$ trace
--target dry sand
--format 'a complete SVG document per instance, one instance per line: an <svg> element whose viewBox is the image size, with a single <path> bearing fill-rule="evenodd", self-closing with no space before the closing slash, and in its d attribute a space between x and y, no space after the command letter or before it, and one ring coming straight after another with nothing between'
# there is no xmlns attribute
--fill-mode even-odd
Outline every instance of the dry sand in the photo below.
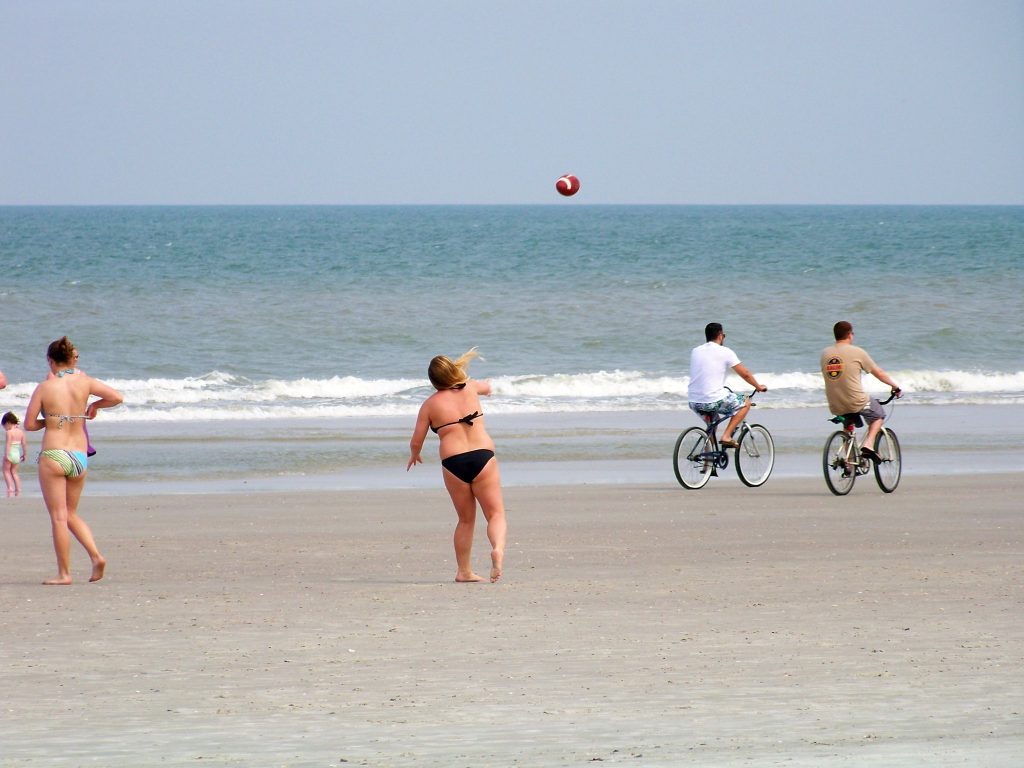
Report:
<svg viewBox="0 0 1024 768"><path fill-rule="evenodd" d="M833 498L819 480L773 480L759 490L724 481L693 493L670 485L511 488L506 492L511 536L502 583L456 586L450 540L454 517L443 489L409 491L89 498L82 509L110 563L105 581L90 585L85 554L76 547L73 587L40 587L54 569L47 519L38 497L0 503L5 545L0 571L2 692L0 766L403 766L550 766L596 764L726 766L1024 766L1024 522L1020 474L952 477L910 477L889 497L864 479L847 498ZM474 564L486 573L488 551L480 520Z"/></svg>

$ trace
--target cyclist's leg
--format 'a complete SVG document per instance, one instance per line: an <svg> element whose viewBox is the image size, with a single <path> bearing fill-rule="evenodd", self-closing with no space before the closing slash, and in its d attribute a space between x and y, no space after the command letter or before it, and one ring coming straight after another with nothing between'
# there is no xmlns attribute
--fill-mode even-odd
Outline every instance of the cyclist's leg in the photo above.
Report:
<svg viewBox="0 0 1024 768"><path fill-rule="evenodd" d="M750 409L751 403L749 399L744 396L738 396L734 394L730 394L730 396L723 401L721 412L729 416L731 411L731 417L727 424L724 432L721 438L721 442L732 441L732 436L734 431L743 421ZM738 410L733 411L734 408L738 408Z"/></svg>
<svg viewBox="0 0 1024 768"><path fill-rule="evenodd" d="M867 422L867 433L863 443L862 452L873 458L878 455L873 450L878 435L884 423L884 410L876 398L872 397L868 406L860 413Z"/></svg>
<svg viewBox="0 0 1024 768"><path fill-rule="evenodd" d="M879 419L868 422L868 430L864 442L864 446L873 446L884 423L884 419Z"/></svg>

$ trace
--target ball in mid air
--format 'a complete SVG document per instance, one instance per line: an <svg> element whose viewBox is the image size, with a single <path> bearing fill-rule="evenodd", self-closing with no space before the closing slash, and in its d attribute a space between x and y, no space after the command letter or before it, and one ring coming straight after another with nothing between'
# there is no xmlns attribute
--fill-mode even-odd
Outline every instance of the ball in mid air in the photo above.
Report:
<svg viewBox="0 0 1024 768"><path fill-rule="evenodd" d="M575 175L567 174L560 177L556 182L556 190L562 195L567 197L575 195L580 190L580 181Z"/></svg>

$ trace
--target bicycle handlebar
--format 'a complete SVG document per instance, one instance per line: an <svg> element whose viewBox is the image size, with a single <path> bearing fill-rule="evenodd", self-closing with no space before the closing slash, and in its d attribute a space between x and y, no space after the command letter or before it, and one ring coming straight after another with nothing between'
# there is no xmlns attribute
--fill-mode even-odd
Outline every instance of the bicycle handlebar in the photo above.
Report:
<svg viewBox="0 0 1024 768"><path fill-rule="evenodd" d="M880 405L885 405L889 403L894 399L898 399L902 397L902 390L898 388L891 390L890 397L883 401L880 401Z"/></svg>

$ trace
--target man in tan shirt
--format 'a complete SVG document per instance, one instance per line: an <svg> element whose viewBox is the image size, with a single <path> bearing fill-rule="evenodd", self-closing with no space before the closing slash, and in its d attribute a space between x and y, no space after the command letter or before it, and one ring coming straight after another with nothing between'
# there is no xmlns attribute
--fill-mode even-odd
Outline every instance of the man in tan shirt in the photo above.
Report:
<svg viewBox="0 0 1024 768"><path fill-rule="evenodd" d="M885 371L874 362L866 351L853 344L853 327L848 321L838 321L834 327L835 344L823 350L820 363L830 410L835 415L859 414L867 421L868 431L861 453L877 463L880 458L874 449L875 441L884 421L885 413L878 400L864 392L861 381L863 372L869 373L890 387L898 397L901 390Z"/></svg>

